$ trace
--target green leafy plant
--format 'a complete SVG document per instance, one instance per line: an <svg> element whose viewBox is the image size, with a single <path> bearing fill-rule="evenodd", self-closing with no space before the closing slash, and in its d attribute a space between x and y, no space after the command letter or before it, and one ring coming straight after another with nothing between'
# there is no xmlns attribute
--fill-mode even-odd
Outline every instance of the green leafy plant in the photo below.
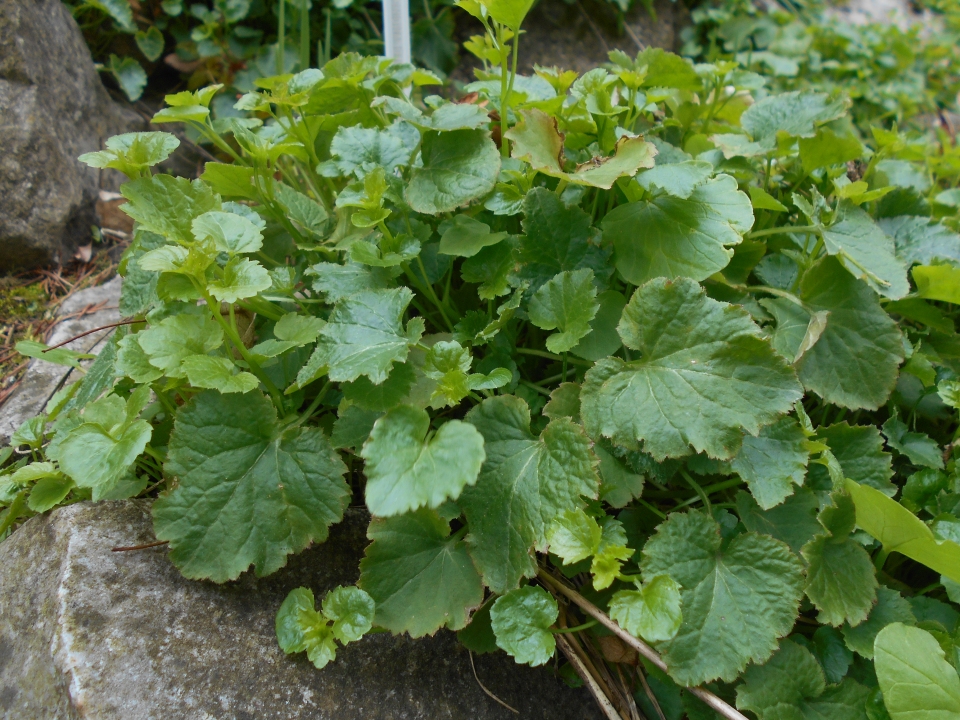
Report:
<svg viewBox="0 0 960 720"><path fill-rule="evenodd" d="M154 121L186 123L233 162L210 162L195 182L150 172L177 144L165 132L120 136L83 161L127 172L124 209L138 224L123 263L122 326L96 359L25 343L22 353L87 370L14 436L0 476L0 534L58 503L155 494L154 529L185 576L224 582L252 569L268 575L310 544L324 541L354 497L372 515L357 586L329 592L318 611L309 588L291 592L276 621L283 650L303 652L320 668L374 627L418 637L447 628L475 653L502 649L523 664L543 665L562 653L564 677L585 682L608 717L705 714L860 718L911 717L916 700L897 678L922 676L931 710L954 708L960 659L960 487L957 457L960 355L955 306L923 274L960 272L960 240L953 215L932 211L952 182L952 170L916 154L928 137L877 118L862 130L842 92L766 88L766 79L730 58L696 65L662 50L611 54L611 62L580 77L548 68L526 78L514 72L525 2L461 3L485 24L488 64L469 89L477 102L451 102L423 92L437 77L381 58L344 54L318 68L266 78L236 102L237 118L210 119L218 87L172 95ZM850 178L851 153L863 171Z"/></svg>

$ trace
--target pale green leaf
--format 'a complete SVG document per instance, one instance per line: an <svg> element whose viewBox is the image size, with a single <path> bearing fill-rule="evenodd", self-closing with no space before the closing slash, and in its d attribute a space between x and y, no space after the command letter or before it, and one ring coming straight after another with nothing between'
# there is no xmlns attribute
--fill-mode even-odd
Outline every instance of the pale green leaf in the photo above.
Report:
<svg viewBox="0 0 960 720"><path fill-rule="evenodd" d="M73 488L74 484L72 480L59 474L38 480L31 490L27 503L28 508L33 512L42 513L51 509L63 501Z"/></svg>
<svg viewBox="0 0 960 720"><path fill-rule="evenodd" d="M593 518L585 514L581 508L565 511L552 520L547 530L546 537L550 552L558 556L568 565L574 564L591 556L599 549L601 538L601 528Z"/></svg>
<svg viewBox="0 0 960 720"><path fill-rule="evenodd" d="M536 666L546 664L554 654L556 642L549 628L557 619L559 611L556 601L549 593L539 586L525 586L511 591L496 600L491 610L491 623L498 646L514 658L516 662Z"/></svg>
<svg viewBox="0 0 960 720"><path fill-rule="evenodd" d="M960 269L951 265L917 265L912 270L912 276L917 287L917 297L951 303L960 303Z"/></svg>
<svg viewBox="0 0 960 720"><path fill-rule="evenodd" d="M212 280L208 285L208 291L217 300L227 303L234 303L238 300L253 297L272 286L272 282L269 272L258 262L248 258L232 257L223 269L223 277Z"/></svg>
<svg viewBox="0 0 960 720"><path fill-rule="evenodd" d="M681 162L667 163L662 163L658 161L654 167L639 173L636 178L641 187L652 193L658 188L671 196L684 199L689 198L696 188L708 180L713 174L714 168L711 163L700 160L685 160Z"/></svg>
<svg viewBox="0 0 960 720"><path fill-rule="evenodd" d="M465 486L475 483L484 459L483 438L473 425L457 420L451 420L443 424L432 438L426 440L431 420L425 411L408 405L401 405L391 410L377 421L360 455L365 459L366 489L366 503L373 515L383 517L397 515L422 507L436 508L448 499L456 500Z"/></svg>
<svg viewBox="0 0 960 720"><path fill-rule="evenodd" d="M324 616L333 622L332 630L335 638L343 644L356 641L362 637L372 628L375 612L375 602L366 592L356 587L346 586L340 586L329 592L322 601L322 608Z"/></svg>
<svg viewBox="0 0 960 720"><path fill-rule="evenodd" d="M822 127L813 138L800 138L799 143L799 152L804 172L809 173L820 168L843 163L860 158L863 154L863 147L857 138L852 135L838 135L828 127Z"/></svg>
<svg viewBox="0 0 960 720"><path fill-rule="evenodd" d="M668 575L656 575L648 580L636 590L620 590L611 598L609 616L628 632L633 635L651 642L668 641L675 636L680 627L682 620L680 587L675 580Z"/></svg>
<svg viewBox="0 0 960 720"><path fill-rule="evenodd" d="M884 703L892 720L952 720L960 715L960 680L956 671L944 657L944 651L934 637L924 630L893 622L877 634L874 647L875 668Z"/></svg>
<svg viewBox="0 0 960 720"><path fill-rule="evenodd" d="M781 132L794 136L804 138L813 137L816 133L817 126L840 117L846 109L846 101L842 99L832 100L824 93L794 91L775 95L771 95L751 105L743 114L740 119L742 127L756 140L770 138Z"/></svg>
<svg viewBox="0 0 960 720"><path fill-rule="evenodd" d="M473 257L482 249L500 242L508 236L506 232L491 233L488 225L463 214L454 217L449 226L442 234L438 252L442 254L464 257Z"/></svg>
<svg viewBox="0 0 960 720"><path fill-rule="evenodd" d="M938 221L933 223L929 217L905 216L880 219L877 223L885 233L893 238L897 256L905 266L920 265L931 265L940 262L956 265L960 263L960 235Z"/></svg>
<svg viewBox="0 0 960 720"><path fill-rule="evenodd" d="M130 201L122 206L122 211L140 223L140 228L186 244L193 242L192 223L195 218L208 211L221 209L220 199L206 184L199 180L192 181L167 175L160 174L122 184L121 193Z"/></svg>
<svg viewBox="0 0 960 720"><path fill-rule="evenodd" d="M230 359L223 357L215 357L207 355L192 355L184 358L181 364L181 369L185 372L189 382L193 387L217 390L222 393L245 393L258 387L260 383L253 374L243 371L235 373L236 366Z"/></svg>
<svg viewBox="0 0 960 720"><path fill-rule="evenodd" d="M134 337L148 358L149 363L171 377L186 377L186 372L180 365L186 357L193 355L204 355L220 347L223 341L223 332L219 325L210 318L204 315L180 314L167 317L158 324L139 332ZM139 367L139 359L131 359L132 367ZM136 352L131 351L131 358Z"/></svg>
<svg viewBox="0 0 960 720"><path fill-rule="evenodd" d="M418 342L425 326L420 318L410 319L405 330L402 325L402 316L413 297L412 291L404 287L392 290L366 290L357 292L342 299L331 312L327 323L321 330L316 350L298 376L297 381L302 386L311 380L319 370L326 368L331 381L352 381L365 374L375 385L387 379L393 362L405 362L411 345Z"/></svg>
<svg viewBox="0 0 960 720"><path fill-rule="evenodd" d="M192 223L192 230L198 241L210 239L218 251L232 254L257 252L262 246L262 234L261 229L249 219L235 213L218 211L210 211L195 218Z"/></svg>
<svg viewBox="0 0 960 720"><path fill-rule="evenodd" d="M141 132L139 133L128 133L112 136L105 141L105 149L98 152L87 153L79 156L78 160L92 167L117 169L131 177L135 177L147 168L155 165L168 158L180 144L179 138L169 133L163 132Z"/></svg>

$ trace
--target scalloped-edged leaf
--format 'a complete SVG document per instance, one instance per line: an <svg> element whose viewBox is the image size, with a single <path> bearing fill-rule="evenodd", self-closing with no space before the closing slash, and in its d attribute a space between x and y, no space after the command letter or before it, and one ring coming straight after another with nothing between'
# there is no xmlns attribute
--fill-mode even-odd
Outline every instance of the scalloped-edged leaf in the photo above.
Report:
<svg viewBox="0 0 960 720"><path fill-rule="evenodd" d="M510 655L519 663L536 666L546 664L554 654L556 642L549 628L557 619L559 610L556 600L545 590L538 586L525 586L511 591L496 600L490 612L491 624L498 646Z"/></svg>
<svg viewBox="0 0 960 720"><path fill-rule="evenodd" d="M532 577L536 571L532 550L545 551L547 544L546 531L552 519L565 510L583 506L588 498L597 498L596 462L583 429L568 418L553 419L537 438L530 432L530 412L525 402L515 396L499 396L486 400L468 413L465 420L475 425L484 437L486 458L476 485L465 489L458 502L469 522L470 532L468 539L470 551L488 586L495 592L502 593L515 588L523 577Z"/></svg>
<svg viewBox="0 0 960 720"><path fill-rule="evenodd" d="M746 481L752 494L761 508L767 510L781 503L794 492L794 486L802 486L810 456L805 435L796 419L789 417L783 417L775 423L766 427L755 437L745 436L740 452L731 461L731 468Z"/></svg>
<svg viewBox="0 0 960 720"><path fill-rule="evenodd" d="M686 278L673 282L658 278L638 289L626 307L618 329L626 347L640 352L641 358L628 362L613 357L602 360L587 372L581 397L581 413L590 436L601 435L630 448L642 440L644 450L659 460L702 452L716 458L729 459L740 450L743 431L754 435L789 409L802 394L792 370L759 335L759 329L743 309L708 298L698 284Z"/></svg>
<svg viewBox="0 0 960 720"><path fill-rule="evenodd" d="M737 182L730 175L720 175L695 188L687 198L663 195L619 206L605 216L602 223L605 240L612 243L615 249L617 270L631 283L640 285L655 277L688 277L701 281L724 268L733 256L731 247L741 242L743 234L752 227L754 219L750 197L737 189Z"/></svg>
<svg viewBox="0 0 960 720"><path fill-rule="evenodd" d="M431 131L424 132L421 151L422 165L413 171L404 195L406 202L417 212L433 215L452 211L482 197L493 190L500 171L500 157L496 147L486 131L480 130L457 130L443 133Z"/></svg>
<svg viewBox="0 0 960 720"><path fill-rule="evenodd" d="M806 389L815 392L828 402L851 409L875 409L885 403L896 383L899 364L903 361L904 353L900 330L897 325L884 311L874 293L861 281L851 276L835 257L826 257L808 270L801 282L800 297L813 311L826 311L830 313L826 326L816 344L805 353L797 363L798 376Z"/></svg>
<svg viewBox="0 0 960 720"><path fill-rule="evenodd" d="M755 103L744 112L740 119L743 129L756 140L773 137L780 131L792 136L804 138L813 137L816 133L817 126L840 117L846 109L847 102L843 99L831 100L827 94L805 91L793 91L767 97Z"/></svg>
<svg viewBox="0 0 960 720"><path fill-rule="evenodd" d="M326 367L331 381L352 381L365 374L375 385L385 381L394 362L405 362L411 345L418 343L424 328L423 319L412 318L404 329L402 325L402 316L413 297L412 291L406 287L389 290L365 290L346 296L333 309L326 324L321 330L316 350L298 375L297 382L302 386L314 378Z"/></svg>
<svg viewBox="0 0 960 720"><path fill-rule="evenodd" d="M591 331L590 323L596 315L599 309L593 271L586 268L575 271L562 272L541 286L531 299L528 312L532 323L541 329L559 331L548 336L546 340L547 350L556 353L567 352Z"/></svg>
<svg viewBox="0 0 960 720"><path fill-rule="evenodd" d="M330 525L341 520L351 493L343 478L346 468L327 438L319 429L298 427L282 430L273 404L259 392L227 395L207 390L192 399L177 412L165 467L166 474L179 480L175 488L157 499L153 506L154 526L158 539L170 541L170 558L186 577L222 582L236 578L252 564L258 576L268 575L286 564L287 556L326 539Z"/></svg>
<svg viewBox="0 0 960 720"><path fill-rule="evenodd" d="M610 602L610 617L631 634L651 642L667 641L673 638L679 630L682 620L680 588L676 581L668 575L655 575L641 586L638 582L636 590L621 590L615 593Z"/></svg>
<svg viewBox="0 0 960 720"><path fill-rule="evenodd" d="M456 500L465 486L475 483L484 459L483 438L473 425L453 419L441 425L433 437L426 439L431 419L424 410L407 405L402 405L391 410L377 421L360 455L366 460L364 469L367 479L365 493L367 505L373 515L383 517L396 515L422 507L436 508L448 499Z"/></svg>
<svg viewBox="0 0 960 720"><path fill-rule="evenodd" d="M803 591L803 565L784 544L768 536L749 533L738 535L722 549L720 526L711 518L697 511L671 514L644 546L641 566L645 575L668 574L681 585L683 621L675 637L659 647L674 680L684 685L697 685L717 678L731 683L750 662L764 663L776 649L778 639L788 633L794 625Z"/></svg>
<svg viewBox="0 0 960 720"><path fill-rule="evenodd" d="M397 634L407 632L414 638L434 633L441 627L458 630L466 626L470 611L483 601L483 585L463 541L451 535L448 523L433 510L422 509L396 517L372 520L367 536L373 541L367 548L360 564L361 577L358 583L376 602L375 624Z"/></svg>
<svg viewBox="0 0 960 720"><path fill-rule="evenodd" d="M888 235L893 238L896 255L907 268L915 264L930 265L939 261L956 265L960 264L960 235L939 222L932 222L928 216L898 216L878 220L879 227Z"/></svg>
<svg viewBox="0 0 960 720"><path fill-rule="evenodd" d="M193 243L192 223L194 219L208 211L221 209L220 198L201 180L192 181L161 174L124 183L121 187L121 193L130 201L121 206L122 211L140 223L140 228L186 244Z"/></svg>

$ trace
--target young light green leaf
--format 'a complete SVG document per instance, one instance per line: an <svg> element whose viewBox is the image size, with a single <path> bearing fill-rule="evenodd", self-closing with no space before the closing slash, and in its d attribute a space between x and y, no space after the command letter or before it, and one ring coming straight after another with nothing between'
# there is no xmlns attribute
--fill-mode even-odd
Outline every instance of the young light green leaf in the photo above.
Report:
<svg viewBox="0 0 960 720"><path fill-rule="evenodd" d="M491 233L488 225L463 214L459 214L453 218L449 226L442 234L439 248L439 252L443 254L464 257L473 257L482 249L500 242L508 236L506 232Z"/></svg>
<svg viewBox="0 0 960 720"><path fill-rule="evenodd" d="M560 273L540 287L530 300L529 311L530 321L540 329L560 331L547 337L546 344L548 350L555 353L567 352L590 332L590 323L596 315L599 309L593 271L587 268Z"/></svg>
<svg viewBox="0 0 960 720"><path fill-rule="evenodd" d="M191 385L198 388L213 389L225 394L232 393L245 393L258 387L260 383L255 376L248 372L243 371L234 373L236 368L233 362L228 358L205 355L190 355L183 359L181 367Z"/></svg>
<svg viewBox="0 0 960 720"><path fill-rule="evenodd" d="M48 448L47 456L58 461L62 471L80 487L88 488L107 487L120 479L143 451L152 435L153 429L149 422L137 419L144 404L143 397L149 397L149 387L144 386L132 396L129 405L116 395L109 395L87 406L83 412L82 422L72 429L60 443L55 453Z"/></svg>
<svg viewBox="0 0 960 720"><path fill-rule="evenodd" d="M669 575L661 574L650 578L641 586L638 582L636 590L619 590L610 600L610 617L628 632L633 635L651 642L668 641L675 636L681 625L682 620L680 586Z"/></svg>
<svg viewBox="0 0 960 720"><path fill-rule="evenodd" d="M413 171L404 195L407 202L416 212L433 215L452 211L486 195L494 188L500 169L500 159L496 146L484 130L456 130L444 133L429 131L424 133L421 152L423 165Z"/></svg>
<svg viewBox="0 0 960 720"><path fill-rule="evenodd" d="M825 531L803 547L801 553L808 564L806 594L819 610L818 621L824 624L839 626L845 622L852 626L858 625L866 619L875 603L878 584L871 559L864 547L849 537L855 526L855 507L851 496L844 492L835 492L831 497L834 504L820 511L819 520Z"/></svg>
<svg viewBox="0 0 960 720"><path fill-rule="evenodd" d="M343 175L355 175L360 178L367 172L378 166L383 168L385 172L392 173L399 167L408 165L412 154L420 141L420 134L411 124L398 120L384 130L354 126L342 126L337 132L330 144L330 153L334 156L337 167Z"/></svg>
<svg viewBox="0 0 960 720"><path fill-rule="evenodd" d="M15 346L15 351L26 357L42 360L56 364L77 368L82 368L81 360L92 359L94 355L75 352L62 348L51 349L44 343L26 340L20 340Z"/></svg>
<svg viewBox="0 0 960 720"><path fill-rule="evenodd" d="M872 487L847 479L845 485L855 501L857 525L882 544L885 552L898 552L926 566L956 582L960 582L960 545L950 540L938 541L927 525L899 503Z"/></svg>
<svg viewBox="0 0 960 720"><path fill-rule="evenodd" d="M605 216L602 223L605 240L614 244L617 268L630 283L640 285L655 277L689 277L695 280L703 280L726 266L734 253L730 247L741 242L743 234L752 227L754 220L752 206L748 197L737 189L737 182L730 175L720 175L698 186L686 199L664 195L619 206Z"/></svg>
<svg viewBox="0 0 960 720"><path fill-rule="evenodd" d="M842 99L830 100L829 96L823 93L793 91L767 97L755 103L744 112L740 119L742 127L756 140L774 138L780 131L792 136L804 138L814 137L817 126L840 117L846 109L846 101Z"/></svg>
<svg viewBox="0 0 960 720"><path fill-rule="evenodd" d="M495 592L502 593L516 588L521 578L534 576L536 569L531 550L546 551L546 531L554 517L565 510L583 506L586 498L596 498L597 491L596 461L589 448L590 443L580 427L567 418L553 419L537 438L530 431L530 412L524 400L511 396L499 396L486 400L468 413L465 420L475 425L484 437L486 458L476 485L465 489L458 502L466 514L470 529L468 539L471 555L477 563L487 585ZM512 518L509 523L502 522L505 517Z"/></svg>
<svg viewBox="0 0 960 720"><path fill-rule="evenodd" d="M567 510L554 518L547 529L546 537L550 552L558 556L568 565L574 564L591 556L599 549L601 538L601 528L593 518L589 516L580 508Z"/></svg>
<svg viewBox="0 0 960 720"><path fill-rule="evenodd" d="M290 592L279 609L275 622L275 630L281 649L287 654L306 651L311 662L320 670L336 658L336 647L332 630L328 622L315 610L315 601L313 593L308 588L299 587Z"/></svg>
<svg viewBox="0 0 960 720"><path fill-rule="evenodd" d="M759 335L759 330L744 310L708 298L696 282L682 278L675 281L653 280L636 291L626 307L618 330L626 346L641 353L641 358L628 363L613 357L600 361L587 373L581 397L581 413L590 436L601 435L627 447L634 447L643 440L644 450L660 460L666 457L683 457L695 450L723 460L733 457L740 449L744 429L752 435L787 411L802 394L791 369Z"/></svg>
<svg viewBox="0 0 960 720"><path fill-rule="evenodd" d="M480 0L492 18L504 25L518 32L523 20L529 11L533 4L533 0Z"/></svg>
<svg viewBox="0 0 960 720"><path fill-rule="evenodd" d="M912 276L917 287L917 297L952 303L960 303L960 268L945 264L943 265L917 265L912 270Z"/></svg>
<svg viewBox="0 0 960 720"><path fill-rule="evenodd" d="M140 332L133 336L147 357L151 365L171 377L186 377L186 372L182 367L182 363L185 358L194 355L204 355L220 347L223 341L223 332L218 324L206 315L180 314L167 317L158 324ZM139 360L133 358L135 351L130 351L132 367L139 367Z"/></svg>
<svg viewBox="0 0 960 720"><path fill-rule="evenodd" d="M147 75L140 63L132 57L121 58L112 53L104 67L114 78L130 102L135 102L140 98L147 83ZM113 0L106 0L112 4L120 4Z"/></svg>
<svg viewBox="0 0 960 720"><path fill-rule="evenodd" d="M884 703L891 720L946 720L960 715L960 679L956 671L944 657L944 651L935 638L925 630L900 623L892 623L877 634L874 646L875 668Z"/></svg>
<svg viewBox="0 0 960 720"><path fill-rule="evenodd" d="M231 212L209 211L194 219L191 226L194 234L198 241L211 240L218 251L233 254L257 252L262 246L262 233L260 228L249 219Z"/></svg>
<svg viewBox="0 0 960 720"><path fill-rule="evenodd" d="M316 276L313 286L316 291L324 293L329 302L335 303L348 296L363 290L379 290L392 288L393 283L388 271L380 268L372 268L356 263L349 263L345 265L330 263L319 263L307 269L306 274Z"/></svg>
<svg viewBox="0 0 960 720"><path fill-rule="evenodd" d="M428 350L424 363L424 373L427 377L437 381L431 397L431 403L433 407L455 406L472 391L478 389L493 389L508 384L512 378L512 373L504 368L497 368L487 376L481 373L469 373L472 362L470 351L464 348L457 341L438 341Z"/></svg>
<svg viewBox="0 0 960 720"><path fill-rule="evenodd" d="M208 211L221 209L220 199L206 184L199 180L190 181L184 178L178 178L168 175L159 174L125 183L121 188L121 193L130 201L121 206L123 211L139 223L142 230L146 230L185 244L193 243L192 223L195 218Z"/></svg>
<svg viewBox="0 0 960 720"><path fill-rule="evenodd" d="M811 138L801 138L798 143L801 162L804 172L809 173L817 169L858 159L863 156L863 147L857 138L852 135L838 135L827 126L819 129L815 136Z"/></svg>
<svg viewBox="0 0 960 720"><path fill-rule="evenodd" d="M213 297L221 302L234 303L241 299L252 297L271 287L272 282L269 272L258 262L248 258L232 257L223 269L223 277L212 280L208 284L208 290Z"/></svg>
<svg viewBox="0 0 960 720"><path fill-rule="evenodd" d="M886 402L896 382L899 366L904 356L901 333L897 325L884 311L873 292L862 282L852 277L835 258L828 257L813 266L804 276L800 287L802 300L814 311L828 311L830 315L819 341L803 355L797 364L798 375L805 388L816 393L828 402L851 409L875 409Z"/></svg>
<svg viewBox="0 0 960 720"><path fill-rule="evenodd" d="M432 510L422 509L396 517L372 520L367 536L373 541L367 548L360 564L361 576L358 585L371 595L376 604L375 623L397 634L407 632L414 638L432 634L442 627L458 630L466 626L470 610L479 606L483 598L483 585L463 542L458 536L450 536L449 525Z"/></svg>
<svg viewBox="0 0 960 720"><path fill-rule="evenodd" d="M731 461L731 468L746 481L752 494L761 508L767 510L781 503L794 492L794 485L799 486L803 484L810 455L806 437L797 421L790 417L782 417L777 422L762 429L757 437L745 436L740 452Z"/></svg>
<svg viewBox="0 0 960 720"><path fill-rule="evenodd" d="M180 480L178 485L153 504L154 524L158 539L170 541L170 557L186 577L222 582L236 578L252 564L259 576L270 574L286 564L287 556L327 537L329 526L341 519L351 493L343 478L346 468L324 434L319 429L296 427L282 431L273 404L259 392L225 395L208 390L192 398L177 414L164 471Z"/></svg>
<svg viewBox="0 0 960 720"><path fill-rule="evenodd" d="M443 424L432 438L426 440L431 419L424 410L407 405L401 405L388 412L377 421L361 453L366 462L366 504L374 516L389 517L422 507L436 508L448 499L456 500L465 486L474 484L484 459L483 438L473 425L457 420L451 420Z"/></svg>
<svg viewBox="0 0 960 720"><path fill-rule="evenodd" d="M115 367L116 374L121 377L126 376L138 383L149 383L158 379L163 375L163 371L150 363L150 358L140 345L138 339L138 334L124 336L119 342Z"/></svg>
<svg viewBox="0 0 960 720"><path fill-rule="evenodd" d="M59 474L43 478L37 481L31 490L28 498L27 505L30 510L37 513L43 513L55 507L67 497L75 485L71 479Z"/></svg>
<svg viewBox="0 0 960 720"><path fill-rule="evenodd" d="M906 623L913 626L916 621L909 602L895 590L882 586L877 591L877 602L872 608L866 621L862 622L855 627L845 624L841 629L844 640L848 648L868 659L873 659L875 639L882 629L892 623Z"/></svg>
<svg viewBox="0 0 960 720"><path fill-rule="evenodd" d="M641 187L653 194L659 188L672 197L684 199L689 198L696 188L709 179L714 174L714 168L711 163L700 160L685 160L680 162L662 163L658 161L654 167L639 173L636 178Z"/></svg>
<svg viewBox="0 0 960 720"><path fill-rule="evenodd" d="M169 133L163 132L143 132L139 133L126 133L110 137L105 142L105 150L79 155L79 161L96 168L112 168L120 171L132 178L136 178L148 168L157 164L168 158L180 144L179 138Z"/></svg>
<svg viewBox="0 0 960 720"><path fill-rule="evenodd" d="M294 348L309 344L316 339L326 322L320 318L318 318L293 312L284 315L278 320L273 330L274 338L263 341L251 348L251 354L266 357L274 357Z"/></svg>
<svg viewBox="0 0 960 720"><path fill-rule="evenodd" d="M375 614L375 602L366 592L357 587L346 587L340 586L327 593L322 602L323 615L334 623L332 629L335 639L344 644L356 641L363 637L372 627Z"/></svg>
<svg viewBox="0 0 960 720"><path fill-rule="evenodd" d="M491 610L491 624L496 637L497 645L514 658L516 662L536 666L546 664L554 654L556 644L550 628L557 620L559 609L553 597L540 586L525 586L511 591L496 600Z"/></svg>
<svg viewBox="0 0 960 720"><path fill-rule="evenodd" d="M341 299L331 313L327 323L321 330L317 348L298 376L297 381L301 387L314 378L326 366L331 381L354 381L361 375L365 375L376 385L387 379L392 363L406 361L410 346L418 342L424 328L424 322L418 318L411 319L403 330L402 316L413 297L412 291L404 287L392 290L370 290L360 291Z"/></svg>
<svg viewBox="0 0 960 720"><path fill-rule="evenodd" d="M785 545L767 536L748 533L736 536L722 551L720 527L714 520L699 512L671 514L644 547L641 567L647 577L666 572L683 587L682 597L683 619L677 635L660 647L673 679L684 685L697 685L717 678L730 682L739 675L749 662L763 663L776 649L778 640L793 628L803 590L803 568L800 562ZM755 592L758 586L765 588L762 594Z"/></svg>

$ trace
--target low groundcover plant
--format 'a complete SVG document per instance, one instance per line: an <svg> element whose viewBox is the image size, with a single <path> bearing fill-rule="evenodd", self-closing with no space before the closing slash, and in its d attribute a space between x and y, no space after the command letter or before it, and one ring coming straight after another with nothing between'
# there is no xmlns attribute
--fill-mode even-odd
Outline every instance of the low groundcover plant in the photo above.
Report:
<svg viewBox="0 0 960 720"><path fill-rule="evenodd" d="M116 136L84 162L126 172L124 209L138 224L123 262L122 325L84 374L17 431L0 477L0 537L23 519L62 503L159 493L152 509L157 536L185 577L227 582L250 568L265 576L329 533L355 497L372 515L358 583L316 598L307 587L292 591L276 616L279 645L323 667L373 628L420 637L448 627L473 653L503 649L521 663L543 665L560 652L564 679L588 686L608 718L740 716L734 706L761 718L940 718L959 714L960 480L957 467L960 348L954 303L960 302L960 247L943 164L926 164L930 140L880 124L865 128L851 122L847 98L808 90L769 93L763 77L727 60L697 65L660 49L611 54L610 64L582 75L541 67L529 78L515 72L524 4L509 0L460 0L488 31L469 46L485 63L460 103L424 94L437 77L383 58L342 55L319 68L265 79L236 101L237 116L211 120L209 108L218 86L169 96L154 123L182 123L221 156L195 181L150 172L179 142L164 131ZM79 367L83 355L21 342L21 353Z"/></svg>

